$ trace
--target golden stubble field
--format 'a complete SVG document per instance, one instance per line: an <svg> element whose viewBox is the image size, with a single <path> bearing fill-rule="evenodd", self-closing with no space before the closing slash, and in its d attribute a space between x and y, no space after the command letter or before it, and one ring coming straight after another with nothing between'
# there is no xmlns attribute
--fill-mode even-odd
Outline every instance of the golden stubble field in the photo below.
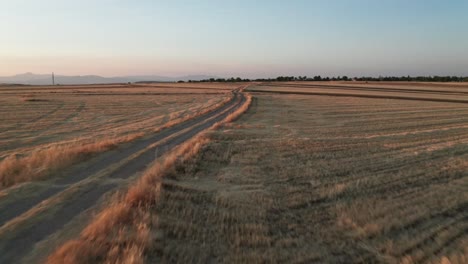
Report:
<svg viewBox="0 0 468 264"><path fill-rule="evenodd" d="M467 263L468 255L468 106L464 104L419 101L302 95L278 95L254 93L254 99L248 111L232 124L226 124L205 136L207 142L191 157L177 161L175 165L157 173L160 177L149 201L143 202L138 215L146 216L145 225L137 225L134 221L120 223L124 236L110 235L115 249L104 254L104 259L119 261L138 259L149 263L162 262L187 262L256 263L262 262L327 263ZM73 251L74 246L93 242L93 236L102 239L90 226L88 232L79 240L56 252L50 259L52 264L70 255L78 258L87 256ZM111 221L102 214L100 222ZM124 248L133 244L135 248ZM87 254L94 247L88 247Z"/></svg>
<svg viewBox="0 0 468 264"><path fill-rule="evenodd" d="M0 190L15 184L44 176L49 170L69 165L76 159L81 159L89 154L109 150L119 144L128 142L204 112L229 99L229 91L236 87L227 85L206 85L202 87L195 84L162 84L158 85L118 85L33 87L29 86L0 87Z"/></svg>

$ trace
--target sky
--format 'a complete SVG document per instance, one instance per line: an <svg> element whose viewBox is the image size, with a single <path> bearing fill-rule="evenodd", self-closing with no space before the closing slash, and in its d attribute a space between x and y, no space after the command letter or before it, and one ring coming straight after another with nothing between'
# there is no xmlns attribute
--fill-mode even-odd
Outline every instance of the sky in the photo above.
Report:
<svg viewBox="0 0 468 264"><path fill-rule="evenodd" d="M148 75L178 76L203 74L224 77L275 77L279 75L335 76L442 75L468 75L468 0L437 1L433 0L265 0L192 0L20 0L0 0L0 75L4 76L27 72L72 75L95 74L105 76Z"/></svg>

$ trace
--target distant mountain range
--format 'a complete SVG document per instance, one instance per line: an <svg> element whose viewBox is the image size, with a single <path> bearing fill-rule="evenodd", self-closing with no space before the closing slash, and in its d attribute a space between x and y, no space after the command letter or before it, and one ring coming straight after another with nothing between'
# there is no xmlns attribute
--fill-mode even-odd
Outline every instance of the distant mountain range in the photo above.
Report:
<svg viewBox="0 0 468 264"><path fill-rule="evenodd" d="M192 80L200 80L212 78L217 78L213 76L197 75L193 75L177 77L169 77L153 75L135 76L109 77L105 77L94 75L73 76L55 75L55 83L64 85L73 84L94 84L117 83L139 82L143 81L154 82L175 82L181 80L185 81ZM48 85L52 84L52 78L51 74L41 74L25 73L12 76L0 77L0 84L15 84L38 85Z"/></svg>

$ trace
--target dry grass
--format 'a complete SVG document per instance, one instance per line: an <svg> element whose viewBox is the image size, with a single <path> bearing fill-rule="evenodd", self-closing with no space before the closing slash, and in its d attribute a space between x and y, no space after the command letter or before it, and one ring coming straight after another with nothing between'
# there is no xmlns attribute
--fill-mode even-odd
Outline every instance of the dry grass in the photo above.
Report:
<svg viewBox="0 0 468 264"><path fill-rule="evenodd" d="M55 251L48 259L47 263L92 263L96 262L115 263L144 263L148 251L152 250L159 236L157 228L158 224L158 216L154 210L158 206L163 188L163 179L174 178L180 170L186 170L190 165L192 159L208 141L205 136L201 135L183 144L164 158L163 162L158 162L151 166L138 181L125 194L116 196L107 208L100 212L81 234L79 238L68 242ZM230 122L247 110L252 98L248 94L248 100L237 110L221 123Z"/></svg>
<svg viewBox="0 0 468 264"><path fill-rule="evenodd" d="M46 149L42 149L23 157L15 155L8 156L0 162L0 190L23 182L40 180L45 178L53 172L67 167L75 163L85 159L94 154L106 151L116 147L120 144L132 141L144 135L144 133L138 133L111 139L105 139L90 143L84 144L80 143L55 146Z"/></svg>
<svg viewBox="0 0 468 264"><path fill-rule="evenodd" d="M234 112L227 116L227 118L223 121L226 123L232 122L239 118L245 111L247 111L250 106L252 101L252 97L249 93L245 93L246 98L246 102L239 108Z"/></svg>

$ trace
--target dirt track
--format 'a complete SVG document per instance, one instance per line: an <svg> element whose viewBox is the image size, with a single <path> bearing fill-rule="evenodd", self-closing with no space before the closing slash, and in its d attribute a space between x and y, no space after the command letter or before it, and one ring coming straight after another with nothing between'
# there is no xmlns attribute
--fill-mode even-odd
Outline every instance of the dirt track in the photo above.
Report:
<svg viewBox="0 0 468 264"><path fill-rule="evenodd" d="M131 178L143 170L156 158L161 156L173 148L220 121L244 103L245 99L243 94L235 91L233 99L223 106L216 110L164 130L146 138L125 145L114 151L101 154L85 164L79 164L62 173L52 184L38 184L33 191L25 194L21 193L15 193L15 190L10 191L8 199L0 199L0 259L0 263L16 263L22 261L33 249L37 244L58 232L66 225L81 214L96 205L101 198L106 194L125 185L127 179Z"/></svg>

